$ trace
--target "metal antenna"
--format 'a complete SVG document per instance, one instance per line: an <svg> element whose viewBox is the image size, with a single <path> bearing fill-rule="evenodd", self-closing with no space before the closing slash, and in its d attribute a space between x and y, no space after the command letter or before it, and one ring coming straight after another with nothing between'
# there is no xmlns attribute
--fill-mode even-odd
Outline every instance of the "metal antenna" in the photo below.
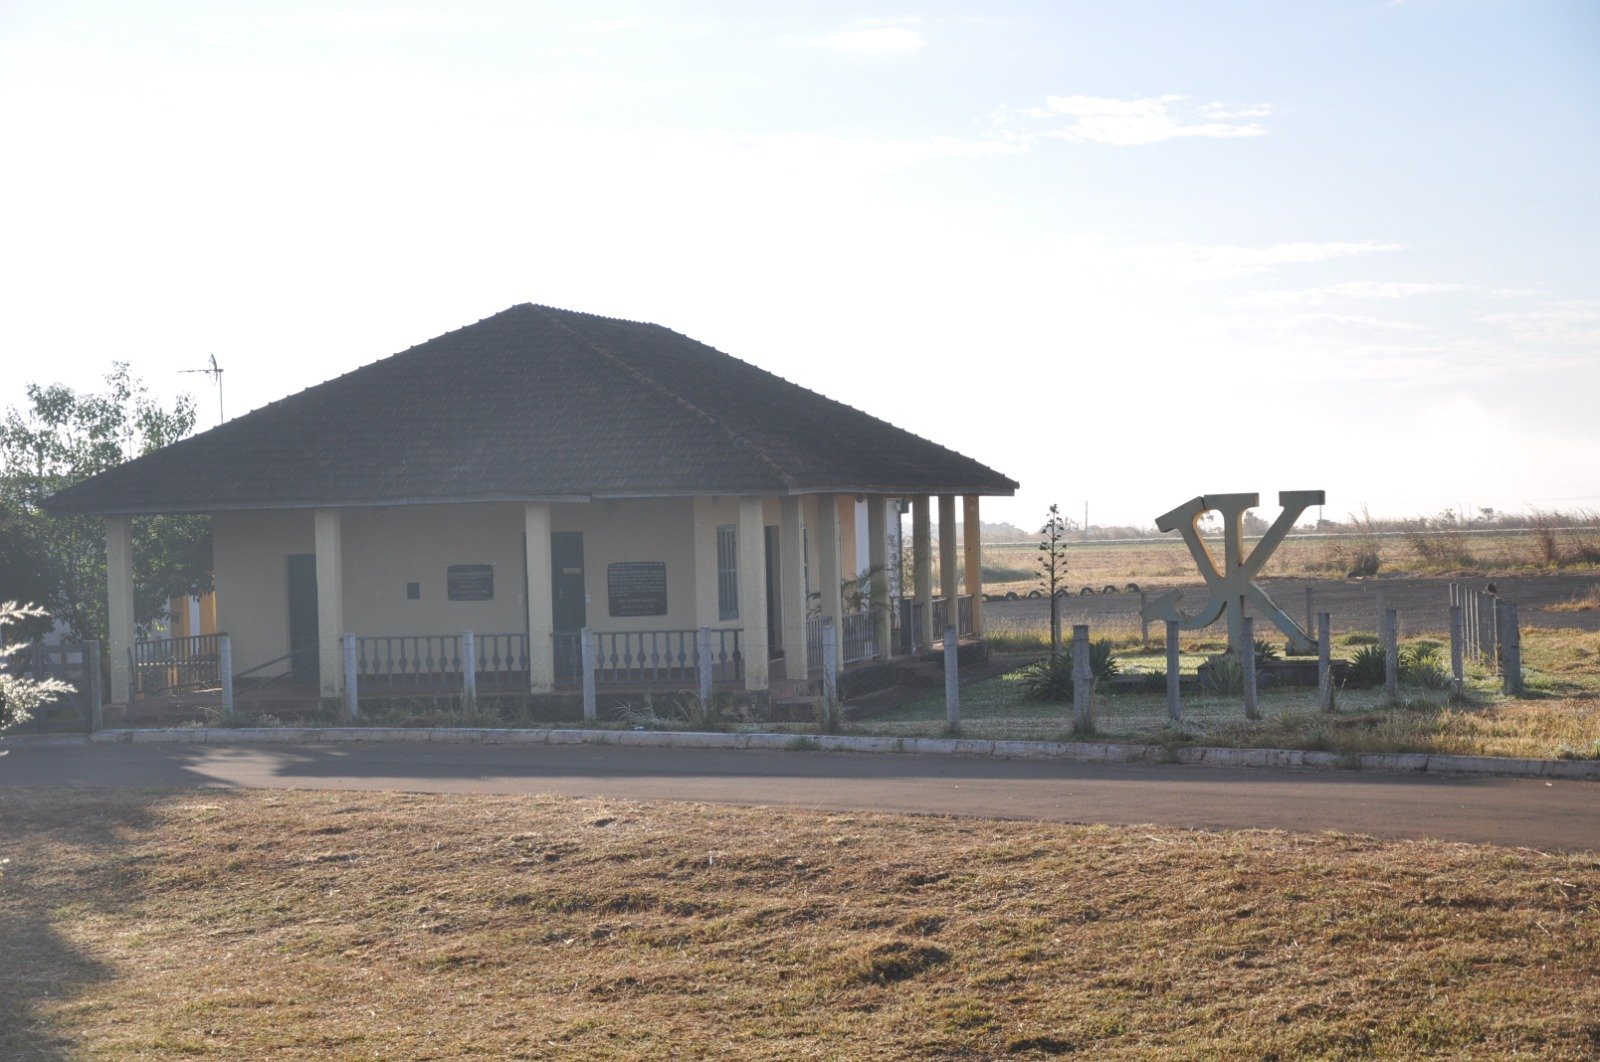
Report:
<svg viewBox="0 0 1600 1062"><path fill-rule="evenodd" d="M180 373L201 373L211 376L218 390L219 414L219 425L225 418L223 400L222 382L221 378L223 371L218 363L215 354L209 356L210 367L194 370L179 370Z"/></svg>

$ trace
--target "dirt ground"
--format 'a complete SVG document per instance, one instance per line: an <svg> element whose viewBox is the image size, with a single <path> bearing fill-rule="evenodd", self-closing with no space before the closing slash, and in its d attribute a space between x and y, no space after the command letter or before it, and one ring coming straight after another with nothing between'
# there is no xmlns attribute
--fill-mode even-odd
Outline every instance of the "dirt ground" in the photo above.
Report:
<svg viewBox="0 0 1600 1062"><path fill-rule="evenodd" d="M1448 585L1455 579L1380 575L1363 579L1262 579L1261 584L1277 606L1304 625L1306 613L1305 587L1311 586L1315 611L1330 611L1335 634L1356 630L1375 630L1380 608L1397 608L1402 636L1418 632L1448 630L1449 613ZM1557 627L1593 631L1600 630L1600 611L1548 611L1548 606L1572 600L1600 581L1593 572L1578 574L1530 575L1460 580L1470 587L1485 589L1492 583L1503 599L1517 604L1523 626ZM1139 623L1140 596L1137 592L1070 596L1063 599L1063 623L1087 623L1094 627L1134 627ZM986 624L1005 620L1028 626L1048 616L1048 601L1041 599L989 602L984 605ZM1194 612L1207 597L1202 582L1139 584L1151 599L1174 588L1184 590L1185 598L1180 607ZM1159 636L1159 628L1152 627L1152 637Z"/></svg>

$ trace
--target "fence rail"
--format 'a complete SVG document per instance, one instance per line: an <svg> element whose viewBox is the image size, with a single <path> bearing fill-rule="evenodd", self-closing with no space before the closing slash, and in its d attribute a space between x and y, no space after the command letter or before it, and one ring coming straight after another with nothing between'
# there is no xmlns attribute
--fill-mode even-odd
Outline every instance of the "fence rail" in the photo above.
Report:
<svg viewBox="0 0 1600 1062"><path fill-rule="evenodd" d="M360 636L356 637L356 672L361 689L455 690L464 687L466 663L463 658L463 635ZM526 633L474 633L472 657L477 690L518 690L526 685L528 677L528 641Z"/></svg>
<svg viewBox="0 0 1600 1062"><path fill-rule="evenodd" d="M941 597L932 599L933 637L929 638L923 628L923 620L913 598L901 598L898 602L898 615L900 623L900 644L903 651L910 651L911 645L924 649L929 648L934 641L942 641L943 631L950 621L949 600ZM959 636L964 637L972 634L972 604L971 595L960 595L957 599L956 612ZM906 642L905 633L908 629L911 633L910 646Z"/></svg>
<svg viewBox="0 0 1600 1062"><path fill-rule="evenodd" d="M131 698L135 700L185 692L220 688L220 655L219 634L136 641L129 649Z"/></svg>
<svg viewBox="0 0 1600 1062"><path fill-rule="evenodd" d="M690 689L698 684L700 660L697 629L623 631L590 631L595 643L596 686L675 685ZM743 682L744 668L741 629L713 628L708 630L711 674L713 683ZM557 634L557 680L582 678L580 634ZM570 662L570 670L563 671L563 660Z"/></svg>
<svg viewBox="0 0 1600 1062"><path fill-rule="evenodd" d="M94 728L100 711L102 665L100 643L95 641L74 645L51 645L35 640L23 644L7 661L5 668L13 674L39 680L54 679L70 684L73 688L71 692L60 693L33 713L33 726L40 731L64 723Z"/></svg>

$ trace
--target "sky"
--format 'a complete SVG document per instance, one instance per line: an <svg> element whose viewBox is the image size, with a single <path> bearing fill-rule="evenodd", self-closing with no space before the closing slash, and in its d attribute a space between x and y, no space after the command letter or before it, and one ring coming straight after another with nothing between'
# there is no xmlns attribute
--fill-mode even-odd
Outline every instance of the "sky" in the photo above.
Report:
<svg viewBox="0 0 1600 1062"><path fill-rule="evenodd" d="M181 373L218 358L229 418L524 301L659 323L979 459L1022 483L1016 498L985 501L985 518L1036 527L1049 503L1093 522L1145 524L1197 493L1259 491L1269 519L1279 489L1325 489L1328 514L1428 515L1444 510L1600 507L1600 4L1535 0L1331 0L1327 2L751 3L275 3L6 0L0 14L0 406L20 404L28 381L90 387L119 359L162 395L193 392L205 428L219 415L209 378Z"/></svg>

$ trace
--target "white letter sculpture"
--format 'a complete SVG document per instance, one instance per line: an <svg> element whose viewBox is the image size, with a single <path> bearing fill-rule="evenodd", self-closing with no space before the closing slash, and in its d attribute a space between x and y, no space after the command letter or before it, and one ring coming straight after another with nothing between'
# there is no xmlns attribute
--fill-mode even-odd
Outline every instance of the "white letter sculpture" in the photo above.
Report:
<svg viewBox="0 0 1600 1062"><path fill-rule="evenodd" d="M1200 611L1191 617L1177 610L1182 591L1173 591L1150 602L1140 612L1147 621L1176 620L1182 630L1206 628L1226 613L1230 649L1237 650L1241 645L1245 602L1250 601L1287 635L1290 653L1297 655L1315 652L1315 642L1252 581L1302 513L1310 506L1324 504L1324 491L1288 491L1278 494L1282 511L1246 559L1243 554L1243 519L1247 510L1260 504L1258 494L1217 494L1194 498L1158 518L1155 524L1162 533L1176 529L1182 534L1211 595ZM1196 528L1201 517L1211 510L1222 512L1224 524L1224 569L1219 573L1215 560Z"/></svg>

